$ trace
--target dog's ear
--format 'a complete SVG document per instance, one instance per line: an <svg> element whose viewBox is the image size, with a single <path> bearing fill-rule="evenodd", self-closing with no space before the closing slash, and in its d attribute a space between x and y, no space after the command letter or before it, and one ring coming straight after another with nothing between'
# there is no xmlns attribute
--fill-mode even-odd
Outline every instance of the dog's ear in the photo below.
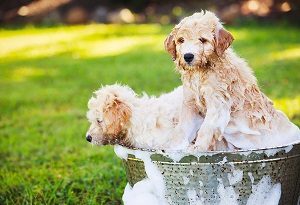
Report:
<svg viewBox="0 0 300 205"><path fill-rule="evenodd" d="M173 30L168 36L165 40L164 42L165 50L172 56L172 60L175 61L176 59L176 51L175 36L175 31L173 28Z"/></svg>
<svg viewBox="0 0 300 205"><path fill-rule="evenodd" d="M232 43L234 39L231 33L226 30L221 26L217 26L215 30L214 40L215 44L215 50L218 56L221 56L224 52Z"/></svg>
<svg viewBox="0 0 300 205"><path fill-rule="evenodd" d="M116 136L118 135L127 128L130 119L132 114L130 107L126 104L116 97L114 99L110 100L104 108L103 113L103 120L106 128L105 131L106 134Z"/></svg>

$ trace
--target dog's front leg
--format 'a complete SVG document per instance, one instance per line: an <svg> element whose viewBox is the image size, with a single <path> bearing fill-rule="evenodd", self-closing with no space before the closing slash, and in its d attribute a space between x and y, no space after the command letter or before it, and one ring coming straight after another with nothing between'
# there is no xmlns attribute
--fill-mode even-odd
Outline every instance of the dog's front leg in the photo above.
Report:
<svg viewBox="0 0 300 205"><path fill-rule="evenodd" d="M211 88L203 88L203 96L205 103L206 108L206 112L204 120L197 134L197 138L195 144L195 149L201 151L207 151L212 144L217 140L221 140L225 129L228 124L230 120L230 109L231 105L229 97L223 93Z"/></svg>
<svg viewBox="0 0 300 205"><path fill-rule="evenodd" d="M179 124L180 133L178 130L177 132L182 134L180 137L185 139L185 142L189 144L185 145L187 146L195 139L197 135L197 131L198 131L203 121L203 119L199 114L195 101L195 95L194 93L189 87L183 86L183 99Z"/></svg>

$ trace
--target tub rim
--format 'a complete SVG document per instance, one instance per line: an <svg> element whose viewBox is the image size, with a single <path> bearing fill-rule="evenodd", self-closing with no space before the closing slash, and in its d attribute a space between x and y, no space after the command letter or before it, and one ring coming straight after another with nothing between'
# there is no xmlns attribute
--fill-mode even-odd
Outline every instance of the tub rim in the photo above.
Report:
<svg viewBox="0 0 300 205"><path fill-rule="evenodd" d="M295 146L300 146L300 140L281 146L274 147L270 147L255 149L249 149L247 150L243 149L239 150L211 151L192 151L182 150L154 149L130 147L128 147L121 145L116 145L130 150L139 151L143 151L150 152L154 154L162 154L166 153L166 154L170 153L170 154L174 153L179 154L188 154L196 156L199 155L204 155L202 156L208 155L227 154L246 154L254 152L255 153L259 153L269 151L285 150L286 149L292 146L291 150Z"/></svg>

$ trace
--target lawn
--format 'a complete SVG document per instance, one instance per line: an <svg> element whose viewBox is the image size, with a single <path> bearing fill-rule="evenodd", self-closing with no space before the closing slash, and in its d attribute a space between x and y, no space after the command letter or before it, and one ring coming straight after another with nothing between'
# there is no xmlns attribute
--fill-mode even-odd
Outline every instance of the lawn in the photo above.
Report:
<svg viewBox="0 0 300 205"><path fill-rule="evenodd" d="M151 94L157 94L171 90L180 84L179 75L174 72L174 66L170 58L163 49L163 41L171 27L162 27L158 25L130 25L126 26L107 25L66 26L44 28L29 27L16 29L1 29L0 34L0 173L0 204L120 204L123 189L126 183L125 174L120 160L114 155L112 147L93 147L85 141L85 135L88 125L85 115L87 108L86 104L92 93L103 84L110 84L117 82L127 84L140 93L145 91ZM228 28L235 37L234 48L253 67L261 88L275 103L276 107L282 110L299 126L300 122L300 29L289 26L244 26Z"/></svg>

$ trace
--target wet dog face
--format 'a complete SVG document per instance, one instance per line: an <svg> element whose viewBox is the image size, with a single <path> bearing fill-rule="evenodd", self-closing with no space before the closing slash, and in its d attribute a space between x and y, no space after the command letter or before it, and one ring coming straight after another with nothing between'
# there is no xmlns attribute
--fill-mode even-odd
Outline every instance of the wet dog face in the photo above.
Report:
<svg viewBox="0 0 300 205"><path fill-rule="evenodd" d="M91 124L88 131L86 135L86 140L93 144L100 145L109 145L119 144L129 146L127 138L126 139L129 126L131 115L131 110L129 105L121 99L117 92L113 89L106 89L111 87L106 87L96 92L96 97L93 97L89 100L88 105L89 110L87 114L87 118Z"/></svg>
<svg viewBox="0 0 300 205"><path fill-rule="evenodd" d="M210 62L214 58L222 55L226 49L230 46L233 40L232 36L229 32L224 29L219 20L213 13L209 12L201 12L185 18L181 21L172 31L165 41L165 47L166 51L170 54L177 65L178 69L191 70L206 67Z"/></svg>

